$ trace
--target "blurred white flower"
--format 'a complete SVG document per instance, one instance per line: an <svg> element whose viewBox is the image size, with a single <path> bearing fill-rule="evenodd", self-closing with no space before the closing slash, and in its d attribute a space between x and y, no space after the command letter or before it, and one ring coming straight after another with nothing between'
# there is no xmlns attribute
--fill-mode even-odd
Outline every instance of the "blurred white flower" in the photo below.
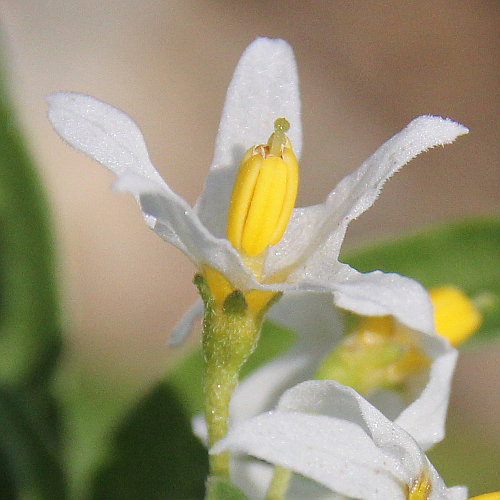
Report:
<svg viewBox="0 0 500 500"><path fill-rule="evenodd" d="M371 500L463 500L467 498L466 487L447 488L442 480L413 437L395 423L388 419L372 405L352 389L333 381L321 380L304 382L287 391L281 398L275 410L249 419L234 427L209 452L216 453L227 450L237 453L246 453L265 461L284 467L313 480L331 491L330 495L318 491L316 486L302 481L300 493L294 492L292 483L288 498L351 498ZM262 482L263 477L256 475L253 480Z"/></svg>
<svg viewBox="0 0 500 500"><path fill-rule="evenodd" d="M339 343L343 334L343 326L328 294L311 294L307 297L286 295L269 312L269 318L297 332L297 340L290 350L255 370L239 384L230 402L230 429L238 429L247 421L275 407L285 391L295 385L313 378L321 362ZM430 366L426 366L418 373L411 375L406 382L407 388L406 394L393 390L379 390L370 396L370 403L412 437L421 449L426 450L444 438L446 417L453 374L458 353L443 336L408 330L407 334L418 350L430 360ZM231 479L252 498L263 498L272 474L272 469L269 465L237 454L232 460ZM319 489L309 496L309 486L296 479L286 499L317 498L336 498ZM206 443L207 429L202 415L193 418L193 428L196 435ZM310 382L321 385L324 381Z"/></svg>

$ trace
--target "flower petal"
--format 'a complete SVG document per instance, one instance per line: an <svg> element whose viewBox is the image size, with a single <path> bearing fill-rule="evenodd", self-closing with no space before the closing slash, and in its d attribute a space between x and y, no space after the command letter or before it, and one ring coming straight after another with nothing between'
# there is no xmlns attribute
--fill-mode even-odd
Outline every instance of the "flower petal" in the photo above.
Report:
<svg viewBox="0 0 500 500"><path fill-rule="evenodd" d="M310 380L302 383L285 392L281 398L277 407L278 410L303 412L326 415L335 419L346 420L357 425L367 433L378 448L382 450L386 458L391 457L393 461L392 473L400 481L410 484L413 479L418 476L426 465L426 458L413 438L400 427L392 422L353 389L332 380Z"/></svg>
<svg viewBox="0 0 500 500"><path fill-rule="evenodd" d="M196 205L196 211L203 222L217 237L225 237L227 222L227 214L235 177L243 154L250 147L267 142L269 136L274 130L275 118L286 117L291 125L288 135L293 145L296 156L299 157L302 146L302 134L300 116L300 100L297 71L293 52L288 43L280 39L259 38L247 47L237 66L228 90L216 141L214 156L204 191Z"/></svg>
<svg viewBox="0 0 500 500"><path fill-rule="evenodd" d="M162 185L130 173L121 177L114 185L118 189L132 193L140 201L141 209L153 221L152 228L158 235L184 252L198 267L207 264L223 273L228 280L236 287L244 290L255 281L250 272L244 266L240 256L228 240L214 237L202 224L194 211L182 198L177 195L164 183Z"/></svg>
<svg viewBox="0 0 500 500"><path fill-rule="evenodd" d="M371 206L377 198L384 183L403 166L419 154L435 146L451 143L459 136L468 132L467 128L450 120L435 116L422 116L415 119L401 131L385 143L353 173L345 177L329 195L321 209L317 206L298 217L292 218L287 229L291 233L297 233L296 224L306 225L315 231L308 231L304 240L295 238L292 246L286 233L282 241L272 248L268 256L271 261L265 264L267 268L277 272L295 262L304 262L303 275L323 274L336 263L348 224Z"/></svg>
<svg viewBox="0 0 500 500"><path fill-rule="evenodd" d="M46 96L49 107L48 116L53 126L60 136L74 147L90 156L119 176L125 173L133 173L162 184L163 180L151 163L141 131L129 116L117 109L92 97L78 93L62 92Z"/></svg>
<svg viewBox="0 0 500 500"><path fill-rule="evenodd" d="M174 327L171 334L169 345L174 346L181 344L186 337L191 333L195 321L202 317L204 308L203 300L198 299L184 314L178 323Z"/></svg>
<svg viewBox="0 0 500 500"><path fill-rule="evenodd" d="M336 492L352 497L367 499L406 499L406 490L426 472L431 482L432 490L429 500L449 499L457 500L466 498L466 490L462 488L448 489L413 437L387 418L372 405L351 388L329 380L306 381L290 389L281 397L276 411L263 414L233 427L228 434L212 448L211 453L217 453L225 449L235 452L245 452L256 457L288 468L314 480ZM246 477L239 482L245 484Z"/></svg>
<svg viewBox="0 0 500 500"><path fill-rule="evenodd" d="M239 455L231 457L231 465L230 472L231 480L246 494L248 499L262 499L266 496L266 491L273 475L273 467L268 463L246 456ZM316 482L298 475L293 474L286 494L286 500L302 500L306 499L323 500L349 500L344 495L340 496Z"/></svg>
<svg viewBox="0 0 500 500"><path fill-rule="evenodd" d="M375 316L384 315L393 315L398 321L412 329L430 334L434 334L434 327L432 307L427 291L416 281L398 274L375 271L368 273L361 273L347 265L336 262L336 266L327 265L324 269L317 267L310 273L306 270L302 270L304 276L300 277L291 276L291 280L297 279L299 288L304 290L331 291L336 305L361 315Z"/></svg>
<svg viewBox="0 0 500 500"><path fill-rule="evenodd" d="M330 294L298 293L300 294L286 294L269 311L267 318L290 329L298 334L298 339L291 349L253 372L239 384L233 396L230 406L232 425L274 407L283 392L295 384L312 377L323 359L333 348L343 331L340 318L333 305Z"/></svg>
<svg viewBox="0 0 500 500"><path fill-rule="evenodd" d="M285 411L276 411L263 414L246 421L234 428L209 451L216 454L227 449L233 452L245 452L259 458L290 469L315 480L327 487L350 497L371 500L405 500L403 488L392 472L394 465L381 451L358 425L348 421L324 416Z"/></svg>
<svg viewBox="0 0 500 500"><path fill-rule="evenodd" d="M435 337L423 336L424 342L428 347L427 354L434 359L430 369L429 377L425 386L417 399L400 413L395 422L414 437L421 447L425 450L443 439L445 434L445 424L453 373L458 355L458 351L449 345L445 339L439 336Z"/></svg>

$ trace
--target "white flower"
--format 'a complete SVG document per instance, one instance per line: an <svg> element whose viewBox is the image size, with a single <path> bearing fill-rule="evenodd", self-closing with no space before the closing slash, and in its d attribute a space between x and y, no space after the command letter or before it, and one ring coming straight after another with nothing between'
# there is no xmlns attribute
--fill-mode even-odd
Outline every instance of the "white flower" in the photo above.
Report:
<svg viewBox="0 0 500 500"><path fill-rule="evenodd" d="M277 244L268 247L260 280L245 266L239 253L225 237L229 202L238 166L244 152L248 147L265 142L277 117L286 117L291 125L289 134L296 156L300 158L301 144L300 103L296 68L292 50L284 40L259 38L248 47L238 65L228 91L217 138L214 156L204 191L193 208L169 188L151 163L140 130L126 114L92 97L71 93L59 93L48 96L49 118L57 132L74 147L84 152L118 175L118 188L132 192L140 204L147 223L158 235L184 252L200 270L208 266L221 272L235 289L280 291L302 295L314 292L324 297L331 297L338 306L366 315L392 315L402 323L417 331L432 333L433 327L431 309L427 293L413 280L394 274L387 274L379 271L363 274L338 261L339 252L348 224L372 205L386 180L401 167L421 152L435 146L450 143L458 136L467 132L466 128L450 120L432 116L420 116L382 146L352 174L341 181L323 204L294 209L284 236ZM180 341L189 330L192 319L201 308L199 301L175 330L175 340Z"/></svg>
<svg viewBox="0 0 500 500"><path fill-rule="evenodd" d="M297 341L291 349L256 370L240 383L231 401L231 421L233 425L273 408L284 391L298 383L313 378L320 363L338 345L343 333L342 324L327 294L286 296L270 310L269 318L286 326L297 333ZM403 398L394 391L375 392L370 400L381 411L412 435L422 448L427 449L444 438L446 417L452 378L458 353L444 337L429 332L408 329L407 334L412 342L431 362L430 366L411 378L409 385L410 392Z"/></svg>
<svg viewBox="0 0 500 500"><path fill-rule="evenodd" d="M259 415L234 427L209 451L216 454L228 449L236 453L247 453L260 459L292 470L319 483L336 494L327 495L323 492L322 498L350 498L370 500L459 500L467 498L466 488L457 487L448 489L415 440L396 423L391 421L352 389L336 382L323 380L304 382L287 391L280 400L276 410ZM302 484L301 496L294 495L293 482L289 498L313 498L313 492L322 494L311 485ZM414 492L418 490L425 492L419 496Z"/></svg>
<svg viewBox="0 0 500 500"><path fill-rule="evenodd" d="M262 413L275 408L283 393L292 386L313 378L320 363L338 344L343 334L343 326L328 294L311 294L305 297L301 295L285 295L269 312L269 318L297 332L297 341L291 349L254 371L239 384L230 402L230 429L244 429L241 425ZM429 358L432 364L417 375L412 375L409 384L412 392L404 398L396 391L380 391L370 396L370 402L382 413L407 433L425 450L443 439L452 378L458 353L443 336L408 330L407 334L418 348ZM231 479L252 498L263 498L272 473L268 465L246 457L234 456L231 471ZM333 498L319 491L309 495L304 494L304 483L294 480L292 489L294 494L286 498ZM203 417L199 416L193 419L194 432L205 443L207 432ZM301 394L308 388L315 388L316 381L299 386L303 388ZM319 387L326 382L317 380Z"/></svg>

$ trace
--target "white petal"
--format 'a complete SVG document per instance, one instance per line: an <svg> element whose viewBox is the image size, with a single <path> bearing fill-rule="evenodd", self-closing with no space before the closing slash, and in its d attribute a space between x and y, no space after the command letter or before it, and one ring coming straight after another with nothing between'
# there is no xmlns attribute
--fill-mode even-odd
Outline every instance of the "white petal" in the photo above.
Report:
<svg viewBox="0 0 500 500"><path fill-rule="evenodd" d="M306 207L294 208L285 233L276 245L269 247L267 252L264 269L264 279L268 278L274 274L279 274L285 270L293 271L300 261L301 256L307 253L311 241L313 241L316 235L318 224L322 217L324 212L324 204Z"/></svg>
<svg viewBox="0 0 500 500"><path fill-rule="evenodd" d="M450 143L459 136L468 132L467 128L453 121L434 116L422 116L413 120L408 126L385 143L353 173L342 180L329 195L321 210L317 206L308 216L306 220L308 227L313 229L313 235L309 230L305 242L300 241L284 248L280 243L273 249L274 253L272 267L275 272L295 261L305 261L304 273L313 274L322 274L337 261L347 227L351 220L359 216L373 204L386 180L417 155L433 147ZM296 222L293 218L286 231L291 233L298 232L294 226Z"/></svg>
<svg viewBox="0 0 500 500"><path fill-rule="evenodd" d="M186 311L180 321L175 325L170 338L169 345L174 346L181 344L186 337L190 334L194 327L194 324L203 314L204 307L203 302L200 298Z"/></svg>
<svg viewBox="0 0 500 500"><path fill-rule="evenodd" d="M419 283L414 280L395 273L384 273L380 271L375 271L368 273L361 273L345 264L338 263L334 266L327 265L325 269L316 267L311 273L304 269L302 277L291 276L289 280L298 279L298 285L301 289L323 291L329 290L333 293L335 304L340 307L354 312L361 315L393 315L398 321L412 329L432 334L434 330L432 306L427 292Z"/></svg>
<svg viewBox="0 0 500 500"><path fill-rule="evenodd" d="M298 385L284 393L276 409L281 410L307 412L325 415L337 419L346 420L358 425L368 434L378 448L382 450L387 459L392 459L392 474L401 481L410 484L414 478L418 476L426 464L426 458L413 438L407 433L388 419L377 409L351 388L332 380L311 380Z"/></svg>
<svg viewBox="0 0 500 500"><path fill-rule="evenodd" d="M199 414L194 416L191 420L191 424L192 430L194 435L198 437L203 444L208 448L208 430L205 418L203 414Z"/></svg>
<svg viewBox="0 0 500 500"><path fill-rule="evenodd" d="M395 422L413 436L424 450L443 439L445 434L445 424L452 379L458 353L456 349L450 347L446 340L438 337L428 337L424 340L434 352L431 354L434 360L431 366L428 380L419 397L401 413Z"/></svg>
<svg viewBox="0 0 500 500"><path fill-rule="evenodd" d="M333 490L351 497L372 500L404 500L403 488L397 479L392 474L393 464L380 450L359 426L350 422L321 415L311 415L293 412L276 411L267 413L246 421L231 431L209 451L217 454L226 449L235 452L244 452L272 463L286 467L315 480Z"/></svg>
<svg viewBox="0 0 500 500"><path fill-rule="evenodd" d="M198 267L207 264L222 272L235 287L245 290L256 281L243 264L239 255L228 240L214 237L202 224L193 209L180 197L171 190L165 184L161 185L138 176L131 174L122 176L115 184L117 189L130 192L140 200L141 208L146 215L153 218L154 222L153 228L155 232L167 241L176 246L188 256Z"/></svg>
<svg viewBox="0 0 500 500"><path fill-rule="evenodd" d="M148 153L141 131L129 116L117 109L92 97L80 93L53 93L47 97L49 108L48 116L52 124L61 137L74 147L90 156L119 176L125 173L134 173L162 184L163 180L150 161Z"/></svg>
<svg viewBox="0 0 500 500"><path fill-rule="evenodd" d="M216 141L214 156L211 169L207 179L205 189L196 206L196 210L203 222L216 236L225 237L228 207L238 166L245 151L252 146L267 142L269 136L274 130L274 120L279 117L286 117L291 125L288 135L298 158L302 147L302 134L300 118L300 100L297 71L292 48L283 40L279 39L257 38L244 52L237 66L228 90Z"/></svg>
<svg viewBox="0 0 500 500"><path fill-rule="evenodd" d="M303 293L305 294L286 294L269 311L267 318L290 329L298 334L298 339L291 349L253 372L239 384L230 402L231 425L274 407L283 391L302 381L313 377L318 366L324 358L333 348L342 334L343 328L339 317L333 306L330 294Z"/></svg>
<svg viewBox="0 0 500 500"><path fill-rule="evenodd" d="M428 471L431 484L432 485L431 492L427 500L466 500L468 497L467 492L467 488L461 487L447 488L444 482L432 464L428 461Z"/></svg>
<svg viewBox="0 0 500 500"><path fill-rule="evenodd" d="M448 488L447 493L447 500L467 500L469 496L468 495L468 490L466 487L460 486L456 486L454 487ZM434 500L431 495L431 497L429 500Z"/></svg>

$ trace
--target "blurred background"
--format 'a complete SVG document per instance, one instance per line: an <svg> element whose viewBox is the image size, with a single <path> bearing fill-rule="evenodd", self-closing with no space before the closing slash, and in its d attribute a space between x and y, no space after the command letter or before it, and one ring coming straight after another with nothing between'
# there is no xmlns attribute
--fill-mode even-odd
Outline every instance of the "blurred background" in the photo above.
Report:
<svg viewBox="0 0 500 500"><path fill-rule="evenodd" d="M47 122L44 95L61 89L88 93L129 113L142 129L154 164L173 188L193 204L202 189L228 84L242 51L257 36L284 37L295 50L301 80L304 140L299 206L321 202L340 179L355 168L381 144L419 114L445 115L468 126L471 132L452 145L420 156L388 183L374 207L349 228L347 246L407 232L431 223L471 215L498 213L500 178L498 166L499 48L500 5L497 1L423 0L418 2L310 1L196 1L173 0L69 1L2 0L0 4L2 46L8 62L11 90L32 151L48 191L56 228L61 292L73 361L140 387L161 373L179 353L166 346L171 328L197 296L191 281L194 270L189 261L147 229L132 197L109 191L113 176L86 157L63 144ZM466 353L460 360L452 400L452 413L465 423L476 420L477 429L489 429L485 439L500 439L500 378L498 368L499 348L486 350Z"/></svg>

